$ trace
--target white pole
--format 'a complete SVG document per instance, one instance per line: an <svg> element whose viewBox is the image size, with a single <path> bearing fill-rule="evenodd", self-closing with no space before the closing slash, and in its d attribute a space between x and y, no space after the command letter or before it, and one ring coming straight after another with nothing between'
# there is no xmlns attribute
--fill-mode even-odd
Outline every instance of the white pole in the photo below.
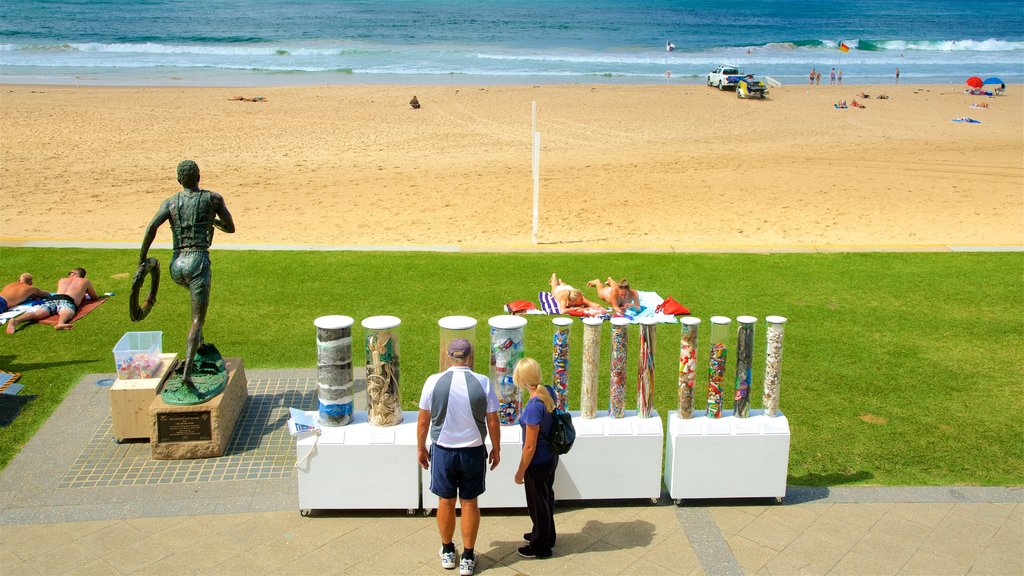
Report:
<svg viewBox="0 0 1024 576"><path fill-rule="evenodd" d="M540 157L540 132L533 132L533 216L532 239L535 245L538 241L538 225L539 183Z"/></svg>
<svg viewBox="0 0 1024 576"><path fill-rule="evenodd" d="M536 101L532 101L532 117L531 134L536 133L536 125L537 109L537 105Z"/></svg>

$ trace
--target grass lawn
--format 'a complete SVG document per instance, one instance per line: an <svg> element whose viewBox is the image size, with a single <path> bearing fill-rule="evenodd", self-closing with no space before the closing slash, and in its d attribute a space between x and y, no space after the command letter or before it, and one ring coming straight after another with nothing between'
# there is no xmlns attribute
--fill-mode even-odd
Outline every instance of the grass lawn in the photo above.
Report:
<svg viewBox="0 0 1024 576"><path fill-rule="evenodd" d="M331 252L215 252L213 256L214 288L205 336L227 356L241 356L250 368L315 367L315 317L332 313L355 317L356 364L362 364L360 319L379 313L400 316L403 407L414 409L424 377L437 370L438 318L459 313L478 318L477 344L486 352L489 336L486 320L512 299L534 299L553 271L578 288L594 277L625 276L638 288L673 296L702 318L696 407L703 409L710 315L757 315L752 406L759 409L764 362L764 317L773 314L788 316L783 359L781 405L793 428L788 482L803 485L868 484L897 485L1020 485L1024 476L1024 376L1024 253L724 254L466 254ZM98 291L118 294L67 333L42 325L26 325L13 336L0 335L0 369L22 372L23 393L37 395L10 427L0 429L0 467L6 465L84 374L114 372L111 350L124 331L162 330L165 351L183 351L189 321L187 292L173 284L167 273L169 251L153 251L163 268L159 302L147 320L133 325L127 315L130 280L137 257L136 251L0 248L0 280L13 281L20 272L31 271L42 289L51 289L73 266L85 266ZM657 327L655 405L663 417L675 408L680 325L662 324ZM552 326L548 317L529 316L526 353L539 359L549 378ZM582 327L577 321L572 330L570 408L578 409ZM635 408L637 326L630 330L627 408ZM607 375L611 328L603 326L601 373ZM725 397L731 398L735 364L731 355ZM607 406L608 386L604 375L598 408ZM487 353L478 353L476 369L487 374Z"/></svg>

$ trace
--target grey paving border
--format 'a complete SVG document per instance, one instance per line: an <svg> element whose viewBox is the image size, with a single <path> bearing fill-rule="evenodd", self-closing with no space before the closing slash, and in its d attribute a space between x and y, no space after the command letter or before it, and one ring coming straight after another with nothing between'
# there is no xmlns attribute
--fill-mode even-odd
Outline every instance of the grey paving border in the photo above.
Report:
<svg viewBox="0 0 1024 576"><path fill-rule="evenodd" d="M827 503L1018 503L1024 503L1024 486L906 486L884 487L880 486L820 487L788 486L783 505L795 505L812 502Z"/></svg>
<svg viewBox="0 0 1024 576"><path fill-rule="evenodd" d="M676 510L677 517L684 530L694 552L698 558L705 573L720 576L743 576L743 570L707 507L681 507Z"/></svg>

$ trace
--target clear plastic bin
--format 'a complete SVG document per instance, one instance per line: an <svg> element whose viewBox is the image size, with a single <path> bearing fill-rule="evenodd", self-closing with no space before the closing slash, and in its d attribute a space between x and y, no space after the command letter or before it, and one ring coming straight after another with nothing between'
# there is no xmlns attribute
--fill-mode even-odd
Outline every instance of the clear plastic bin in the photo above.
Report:
<svg viewBox="0 0 1024 576"><path fill-rule="evenodd" d="M144 379L153 378L157 376L161 367L162 341L162 332L156 331L152 332L128 332L123 335L113 349L116 370L119 379Z"/></svg>

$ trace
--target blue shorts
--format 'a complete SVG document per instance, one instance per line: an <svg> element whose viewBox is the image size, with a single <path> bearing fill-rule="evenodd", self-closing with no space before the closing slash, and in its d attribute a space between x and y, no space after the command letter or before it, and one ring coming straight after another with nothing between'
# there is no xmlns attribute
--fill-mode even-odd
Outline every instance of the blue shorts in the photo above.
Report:
<svg viewBox="0 0 1024 576"><path fill-rule="evenodd" d="M431 447L431 459L430 464L431 478L430 491L441 498L452 499L457 496L463 500L473 500L485 492L485 477L487 466L487 450L484 445L468 448L445 448L436 444Z"/></svg>

